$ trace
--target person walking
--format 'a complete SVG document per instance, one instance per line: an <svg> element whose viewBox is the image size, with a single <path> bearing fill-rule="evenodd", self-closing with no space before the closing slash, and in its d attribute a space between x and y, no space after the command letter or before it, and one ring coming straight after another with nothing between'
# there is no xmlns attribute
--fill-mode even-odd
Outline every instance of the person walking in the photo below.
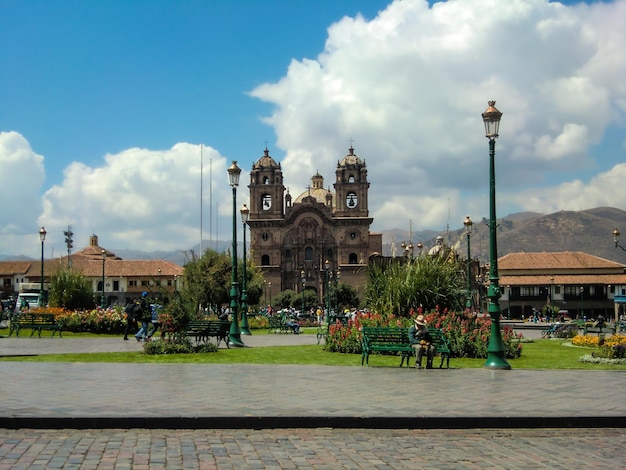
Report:
<svg viewBox="0 0 626 470"><path fill-rule="evenodd" d="M143 292L137 306L136 313L136 319L141 322L141 327L135 336L136 340L140 342L146 339L149 325L151 321L152 316L150 306L148 300L148 292Z"/></svg>
<svg viewBox="0 0 626 470"><path fill-rule="evenodd" d="M415 367L418 369L422 369L422 358L425 352L427 357L426 369L432 369L432 365L434 357L435 349L432 343L432 339L425 322L423 315L419 315L414 319L414 324L410 327L408 332L410 344L416 350L416 363Z"/></svg>
<svg viewBox="0 0 626 470"><path fill-rule="evenodd" d="M127 304L124 310L126 317L126 323L123 340L128 340L128 334L134 332L137 328L137 321L135 316L137 307L136 299L132 298L130 303Z"/></svg>
<svg viewBox="0 0 626 470"><path fill-rule="evenodd" d="M150 305L151 313L151 321L152 327L147 335L146 340L150 340L160 327L159 314L160 309L162 308L161 305L155 303ZM164 333L162 330L161 335L162 339L164 337Z"/></svg>

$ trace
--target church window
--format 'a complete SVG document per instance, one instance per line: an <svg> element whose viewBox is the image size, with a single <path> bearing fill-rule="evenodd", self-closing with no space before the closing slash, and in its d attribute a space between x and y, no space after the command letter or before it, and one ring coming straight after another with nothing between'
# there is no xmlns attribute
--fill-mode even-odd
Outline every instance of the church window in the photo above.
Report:
<svg viewBox="0 0 626 470"><path fill-rule="evenodd" d="M287 249L285 252L285 256L287 259L291 258L292 253L290 249Z"/></svg>
<svg viewBox="0 0 626 470"><path fill-rule="evenodd" d="M358 258L356 253L350 253L349 256L349 264L357 264L357 262Z"/></svg>
<svg viewBox="0 0 626 470"><path fill-rule="evenodd" d="M261 236L261 238L265 241L267 241L269 238L269 234L266 232L264 232Z"/></svg>
<svg viewBox="0 0 626 470"><path fill-rule="evenodd" d="M346 200L346 204L348 208L355 208L357 205L357 197L356 193L350 191L347 195Z"/></svg>
<svg viewBox="0 0 626 470"><path fill-rule="evenodd" d="M263 184L265 184L265 185L269 184L269 178L266 176L264 176L263 179Z"/></svg>
<svg viewBox="0 0 626 470"><path fill-rule="evenodd" d="M262 197L262 209L264 210L268 210L271 208L272 204L272 199L271 195L267 194L263 194Z"/></svg>
<svg viewBox="0 0 626 470"><path fill-rule="evenodd" d="M353 241L356 237L356 232L350 232L350 237Z"/></svg>
<svg viewBox="0 0 626 470"><path fill-rule="evenodd" d="M267 266L270 265L270 256L267 254L263 254L261 260L261 265Z"/></svg>
<svg viewBox="0 0 626 470"><path fill-rule="evenodd" d="M311 262L312 260L313 262L313 251L312 247L306 247L305 250L305 261Z"/></svg>
<svg viewBox="0 0 626 470"><path fill-rule="evenodd" d="M354 175L350 174L348 180L349 183L353 183L355 182L355 178Z"/></svg>

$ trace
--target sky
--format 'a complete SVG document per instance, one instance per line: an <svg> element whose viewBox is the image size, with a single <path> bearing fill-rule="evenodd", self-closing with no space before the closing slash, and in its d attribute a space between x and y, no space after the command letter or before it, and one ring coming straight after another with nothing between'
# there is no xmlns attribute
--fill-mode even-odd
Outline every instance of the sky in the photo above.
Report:
<svg viewBox="0 0 626 470"><path fill-rule="evenodd" d="M104 248L155 251L187 250L204 241L232 239L232 196L226 170L234 159L242 169L237 205L248 203L249 171L266 149L282 166L285 184L295 199L318 170L332 188L335 168L351 147L368 166L370 215L375 219L371 231L461 228L467 214L476 222L489 215L489 153L481 114L492 99L503 114L496 146L497 216L526 211L546 213L606 206L626 209L626 27L626 0L553 2L546 0L392 0L300 0L202 0L170 1L0 0L0 255L40 257L39 227L46 228L45 257L66 254L63 231L72 228L75 250L87 246L93 233Z"/></svg>

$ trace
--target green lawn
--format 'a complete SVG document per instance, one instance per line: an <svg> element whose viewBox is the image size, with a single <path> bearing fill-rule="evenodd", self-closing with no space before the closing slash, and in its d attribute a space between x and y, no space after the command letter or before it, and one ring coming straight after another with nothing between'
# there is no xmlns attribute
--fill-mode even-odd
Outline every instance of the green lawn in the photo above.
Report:
<svg viewBox="0 0 626 470"><path fill-rule="evenodd" d="M110 353L58 354L12 357L1 357L0 361L46 362L105 362L128 363L205 363L228 364L244 363L255 364L284 364L346 366L361 366L361 356L354 354L328 353L324 351L322 345L306 345L302 346L286 346L220 349L217 353L152 356L137 352ZM568 369L591 370L626 370L626 365L593 364L577 362L580 357L594 350L590 348L579 348L564 345L565 341L544 339L524 344L522 358L508 360L513 369ZM399 356L372 355L370 359L370 367L397 367L400 362ZM451 358L450 362L451 368L482 368L486 360L481 359ZM435 366L439 365L439 359L435 357ZM75 336L90 336L87 334L79 334Z"/></svg>

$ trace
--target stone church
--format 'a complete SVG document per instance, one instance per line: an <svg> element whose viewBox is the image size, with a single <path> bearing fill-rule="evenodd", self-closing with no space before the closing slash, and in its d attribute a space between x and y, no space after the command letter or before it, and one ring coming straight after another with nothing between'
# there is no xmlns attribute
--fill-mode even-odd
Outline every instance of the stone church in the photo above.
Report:
<svg viewBox="0 0 626 470"><path fill-rule="evenodd" d="M370 229L373 219L369 217L368 202L369 183L365 161L360 159L351 147L348 154L336 164L334 188L324 187L324 177L317 172L312 176L310 186L301 194L294 199L284 185L282 167L269 154L266 148L262 157L254 163L250 175L250 211L248 224L250 229L250 259L261 269L270 288L270 295L289 289L301 293L303 289L314 290L323 303L327 287L338 283L350 285L361 295L367 280L367 269L370 257L382 253L382 234L371 233Z"/></svg>

